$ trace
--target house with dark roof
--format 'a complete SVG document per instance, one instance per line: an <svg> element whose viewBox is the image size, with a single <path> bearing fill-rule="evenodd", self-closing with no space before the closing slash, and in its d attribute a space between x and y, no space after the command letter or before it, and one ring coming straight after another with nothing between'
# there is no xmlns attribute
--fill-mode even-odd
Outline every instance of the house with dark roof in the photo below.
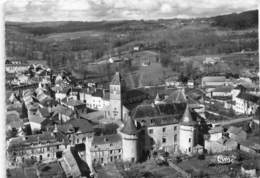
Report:
<svg viewBox="0 0 260 178"><path fill-rule="evenodd" d="M88 163L90 162L94 164L105 164L116 161L117 160L121 160L122 158L122 139L120 135L118 134L110 134L112 135L107 135L95 136L91 139L86 142L86 158Z"/></svg>
<svg viewBox="0 0 260 178"><path fill-rule="evenodd" d="M82 102L79 100L77 100L71 97L66 97L61 100L61 104L74 111L83 112L86 108L86 104Z"/></svg>
<svg viewBox="0 0 260 178"><path fill-rule="evenodd" d="M59 158L63 150L67 147L68 143L68 141L66 137L59 134L55 134L50 132L44 132L40 134L39 134L24 136L20 136L10 140L8 144L7 153L8 153L7 158L8 159L10 164L15 163L15 164L19 163L23 163L27 159L33 159L39 161L49 160Z"/></svg>
<svg viewBox="0 0 260 178"><path fill-rule="evenodd" d="M233 107L234 111L241 114L245 114L250 115L254 114L259 106L260 102L260 97L256 95L249 93L241 91L237 96L233 97L234 102L234 106Z"/></svg>

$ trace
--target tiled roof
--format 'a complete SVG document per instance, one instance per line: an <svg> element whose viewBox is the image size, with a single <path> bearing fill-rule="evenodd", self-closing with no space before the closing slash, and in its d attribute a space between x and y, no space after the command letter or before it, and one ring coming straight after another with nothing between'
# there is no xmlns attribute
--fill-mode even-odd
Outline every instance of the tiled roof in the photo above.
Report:
<svg viewBox="0 0 260 178"><path fill-rule="evenodd" d="M41 134L30 135L28 136L24 136L16 137L16 138L11 140L8 148L9 150L14 148L14 149L19 147L20 146L27 146L33 144L38 144L42 143L44 144L48 142L53 143L57 142L57 140L53 134L49 132L45 132Z"/></svg>
<svg viewBox="0 0 260 178"><path fill-rule="evenodd" d="M170 94L170 96L165 99L164 102L169 103L186 103L187 101L186 96L184 92L184 89L178 89L176 90Z"/></svg>
<svg viewBox="0 0 260 178"><path fill-rule="evenodd" d="M255 103L258 103L260 101L260 97L255 95L253 95L249 93L240 92L237 97L238 98L248 101Z"/></svg>
<svg viewBox="0 0 260 178"><path fill-rule="evenodd" d="M206 76L202 78L202 81L205 82L225 82L226 78L225 76Z"/></svg>
<svg viewBox="0 0 260 178"><path fill-rule="evenodd" d="M51 116L51 115L47 108L41 108L40 106L39 111L43 117L47 118Z"/></svg>
<svg viewBox="0 0 260 178"><path fill-rule="evenodd" d="M116 72L110 84L113 85L120 85L121 83L121 76L119 72Z"/></svg>
<svg viewBox="0 0 260 178"><path fill-rule="evenodd" d="M152 117L166 115L171 115L182 114L185 108L186 104L187 103L172 103L170 104L157 104L159 105L151 104L142 104L137 106L132 112L132 118L136 119L137 118Z"/></svg>
<svg viewBox="0 0 260 178"><path fill-rule="evenodd" d="M70 98L69 99L66 97L62 99L62 102L70 106L76 106L85 105L85 103L81 102L81 101Z"/></svg>
<svg viewBox="0 0 260 178"><path fill-rule="evenodd" d="M188 105L187 105L183 115L182 118L181 124L184 125L195 125L196 123L193 119L193 117L191 113Z"/></svg>
<svg viewBox="0 0 260 178"><path fill-rule="evenodd" d="M57 163L56 161L54 162L43 163L39 165L38 164L39 176L41 178L46 178L54 176L58 176L57 177L62 175L63 174L63 170L61 166L58 161Z"/></svg>
<svg viewBox="0 0 260 178"><path fill-rule="evenodd" d="M121 136L118 134L114 134L110 135L96 136L95 135L92 143L94 145L106 144L111 143L121 142Z"/></svg>
<svg viewBox="0 0 260 178"><path fill-rule="evenodd" d="M135 118L151 117L160 115L158 108L154 105L148 104L140 104L142 105L138 105L132 112L133 113L132 117Z"/></svg>
<svg viewBox="0 0 260 178"><path fill-rule="evenodd" d="M67 177L71 176L74 177L79 177L81 176L81 172L76 160L73 155L71 151L72 150L65 150L63 153L63 157L60 161L60 163Z"/></svg>
<svg viewBox="0 0 260 178"><path fill-rule="evenodd" d="M28 116L29 122L37 123L40 124L44 121L47 119L45 117L41 117L39 114L35 114L35 115L29 113Z"/></svg>
<svg viewBox="0 0 260 178"><path fill-rule="evenodd" d="M72 125L75 129L76 132L79 132L77 131L84 133L86 133L93 132L93 128L94 124L90 121L85 119L81 119L81 118L79 119L72 119L67 122L67 123Z"/></svg>
<svg viewBox="0 0 260 178"><path fill-rule="evenodd" d="M59 105L53 108L53 110L54 112L62 114L62 115L71 116L74 114L73 110L71 110L71 109L61 105Z"/></svg>
<svg viewBox="0 0 260 178"><path fill-rule="evenodd" d="M124 124L124 126L121 131L122 132L126 134L131 135L136 134L137 130L137 128L133 120L133 118L132 120L129 116Z"/></svg>
<svg viewBox="0 0 260 178"><path fill-rule="evenodd" d="M152 126L150 127L155 126L160 126L165 125L176 124L180 122L181 118L182 115L177 114L175 115L165 115L150 117L142 118L138 118L134 119L136 120L140 123L141 123L145 126Z"/></svg>
<svg viewBox="0 0 260 178"><path fill-rule="evenodd" d="M223 92L227 93L232 92L230 91L234 88L231 86L220 86L216 88L212 91L215 92Z"/></svg>

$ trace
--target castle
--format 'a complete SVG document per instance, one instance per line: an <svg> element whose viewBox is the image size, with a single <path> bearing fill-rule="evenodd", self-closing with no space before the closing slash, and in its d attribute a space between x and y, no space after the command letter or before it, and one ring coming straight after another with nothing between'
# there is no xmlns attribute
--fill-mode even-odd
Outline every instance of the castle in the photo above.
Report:
<svg viewBox="0 0 260 178"><path fill-rule="evenodd" d="M132 108L125 106L123 100L124 84L121 75L117 72L112 80L110 84L110 102L108 107L104 111L105 119L109 120L110 122L118 124L118 128L115 134L94 136L86 141L86 159L89 165L92 165L96 163L104 164L118 160L136 162L143 160L150 156L152 151L162 149L173 154L182 152L181 153L189 155L193 154L195 145L199 144L199 123L198 121L202 119L194 110L190 108L187 102L174 102L170 103L158 102L158 95L154 100L139 102Z"/></svg>

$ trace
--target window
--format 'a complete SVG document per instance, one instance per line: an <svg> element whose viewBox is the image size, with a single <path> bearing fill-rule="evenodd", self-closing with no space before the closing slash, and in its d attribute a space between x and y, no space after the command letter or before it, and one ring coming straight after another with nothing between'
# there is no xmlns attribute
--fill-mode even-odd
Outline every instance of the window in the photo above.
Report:
<svg viewBox="0 0 260 178"><path fill-rule="evenodd" d="M165 132L166 130L166 128L163 128L162 131Z"/></svg>
<svg viewBox="0 0 260 178"><path fill-rule="evenodd" d="M190 146L188 150L189 150L190 153L191 151L191 147Z"/></svg>
<svg viewBox="0 0 260 178"><path fill-rule="evenodd" d="M153 134L153 129L149 129L149 134Z"/></svg>
<svg viewBox="0 0 260 178"><path fill-rule="evenodd" d="M114 151L110 150L110 154L114 153L112 152Z"/></svg>
<svg viewBox="0 0 260 178"><path fill-rule="evenodd" d="M162 143L166 143L166 138L162 138Z"/></svg>
<svg viewBox="0 0 260 178"><path fill-rule="evenodd" d="M79 143L79 139L77 139L77 143Z"/></svg>
<svg viewBox="0 0 260 178"><path fill-rule="evenodd" d="M57 149L59 149L59 145L57 145Z"/></svg>
<svg viewBox="0 0 260 178"><path fill-rule="evenodd" d="M113 157L111 155L110 159L111 163L113 161Z"/></svg>
<svg viewBox="0 0 260 178"><path fill-rule="evenodd" d="M176 131L177 130L177 126L174 126L174 131Z"/></svg>
<svg viewBox="0 0 260 178"><path fill-rule="evenodd" d="M121 149L119 149L118 152L119 154L121 151Z"/></svg>
<svg viewBox="0 0 260 178"><path fill-rule="evenodd" d="M189 138L189 142L191 142L191 138Z"/></svg>
<svg viewBox="0 0 260 178"><path fill-rule="evenodd" d="M84 136L82 139L82 143L83 143L87 140L86 139Z"/></svg>
<svg viewBox="0 0 260 178"><path fill-rule="evenodd" d="M101 163L103 163L103 158L101 158Z"/></svg>

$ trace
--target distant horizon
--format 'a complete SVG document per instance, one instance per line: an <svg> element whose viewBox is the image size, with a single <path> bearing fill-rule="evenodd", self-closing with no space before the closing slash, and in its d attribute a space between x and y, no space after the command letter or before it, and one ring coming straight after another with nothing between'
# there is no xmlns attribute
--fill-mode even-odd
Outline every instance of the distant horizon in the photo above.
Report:
<svg viewBox="0 0 260 178"><path fill-rule="evenodd" d="M61 0L7 0L4 7L5 19L6 22L19 22L23 23L46 22L66 22L70 21L89 22L114 21L139 20L150 21L148 20L171 19L188 19L205 18L234 13L240 13L246 11L254 10L258 9L258 0L250 0L246 1L242 0L196 0L192 1L186 0L133 0L129 1L123 0Z"/></svg>
<svg viewBox="0 0 260 178"><path fill-rule="evenodd" d="M217 14L212 16L200 17L192 17L182 18L170 17L166 18L142 19L118 19L112 20L114 19L102 20L91 21L83 20L69 20L51 21L11 21L5 20L5 23L46 23L61 22L59 23L66 22L86 22L90 23L101 22L113 22L130 21L150 21L167 20L189 20L198 19L211 18L213 17L226 15L233 14L239 14L244 12L253 11L258 11L258 9L250 9L248 10L236 12L233 12L221 14Z"/></svg>

